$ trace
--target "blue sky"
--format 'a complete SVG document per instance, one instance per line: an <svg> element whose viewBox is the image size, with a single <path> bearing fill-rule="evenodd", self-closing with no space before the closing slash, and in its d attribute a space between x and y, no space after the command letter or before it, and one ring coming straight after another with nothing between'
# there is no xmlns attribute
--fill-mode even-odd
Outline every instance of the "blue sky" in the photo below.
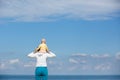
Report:
<svg viewBox="0 0 120 80"><path fill-rule="evenodd" d="M26 56L35 49L39 45L41 38L46 38L49 49L55 53L57 57L53 59L49 59L48 62L49 74L54 75L58 75L63 74L67 75L71 74L78 75L95 75L93 74L102 75L107 75L111 74L113 75L120 74L119 68L120 66L120 30L119 5L117 0L100 0L102 1L93 0L89 3L85 0L86 1L72 0L68 1L60 0L62 1L52 0L53 1L31 0L32 1L26 0L27 1L21 0L22 1L16 0L12 1L6 0L7 1L1 0L0 12L0 37L1 35L0 44L0 74L34 74L35 63L35 59L31 59Z"/></svg>

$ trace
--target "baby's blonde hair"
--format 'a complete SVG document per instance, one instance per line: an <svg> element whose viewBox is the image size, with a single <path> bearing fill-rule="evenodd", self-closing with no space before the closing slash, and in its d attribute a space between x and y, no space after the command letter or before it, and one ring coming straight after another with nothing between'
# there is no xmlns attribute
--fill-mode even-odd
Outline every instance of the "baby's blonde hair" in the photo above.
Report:
<svg viewBox="0 0 120 80"><path fill-rule="evenodd" d="M45 43L46 45L46 39L44 38L42 38L41 43Z"/></svg>

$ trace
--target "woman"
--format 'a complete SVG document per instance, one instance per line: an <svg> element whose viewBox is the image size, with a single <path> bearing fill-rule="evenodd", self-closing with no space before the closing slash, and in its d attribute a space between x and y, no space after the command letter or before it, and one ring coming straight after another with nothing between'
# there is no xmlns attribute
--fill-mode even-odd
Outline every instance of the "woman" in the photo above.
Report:
<svg viewBox="0 0 120 80"><path fill-rule="evenodd" d="M36 80L47 80L48 79L48 70L47 70L47 63L46 60L48 57L55 57L56 55L49 51L47 51L48 50L47 47L44 47L42 48L40 47L40 49L35 50L35 52L32 52L32 53L28 54L29 57L36 58L37 59L37 62L36 61L35 78L36 78ZM45 39L44 40L42 39L41 44L43 42L46 43L46 40ZM43 49L43 48L45 48L45 49ZM45 51L47 51L46 53ZM46 50L44 51L44 50ZM42 49L42 50L41 50Z"/></svg>

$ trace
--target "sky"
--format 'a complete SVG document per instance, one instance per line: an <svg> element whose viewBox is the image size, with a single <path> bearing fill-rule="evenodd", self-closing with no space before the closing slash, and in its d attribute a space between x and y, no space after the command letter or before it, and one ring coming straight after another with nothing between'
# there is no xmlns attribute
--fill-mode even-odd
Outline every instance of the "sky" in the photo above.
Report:
<svg viewBox="0 0 120 80"><path fill-rule="evenodd" d="M119 0L89 0L91 1L85 0L30 0L0 0L0 74L9 74L16 75L14 74L34 75L35 66L36 62L36 59L27 57L27 55L35 49L39 45L42 38L46 39L49 50L56 54L56 58L51 58L47 60L49 73L51 75L120 75L120 33L120 9Z"/></svg>

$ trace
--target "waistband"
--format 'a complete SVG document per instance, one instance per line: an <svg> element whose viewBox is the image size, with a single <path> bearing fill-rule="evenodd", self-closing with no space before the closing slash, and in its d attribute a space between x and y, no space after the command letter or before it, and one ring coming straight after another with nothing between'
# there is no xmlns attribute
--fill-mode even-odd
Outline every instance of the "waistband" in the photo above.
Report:
<svg viewBox="0 0 120 80"><path fill-rule="evenodd" d="M38 68L48 68L46 67L35 67Z"/></svg>

